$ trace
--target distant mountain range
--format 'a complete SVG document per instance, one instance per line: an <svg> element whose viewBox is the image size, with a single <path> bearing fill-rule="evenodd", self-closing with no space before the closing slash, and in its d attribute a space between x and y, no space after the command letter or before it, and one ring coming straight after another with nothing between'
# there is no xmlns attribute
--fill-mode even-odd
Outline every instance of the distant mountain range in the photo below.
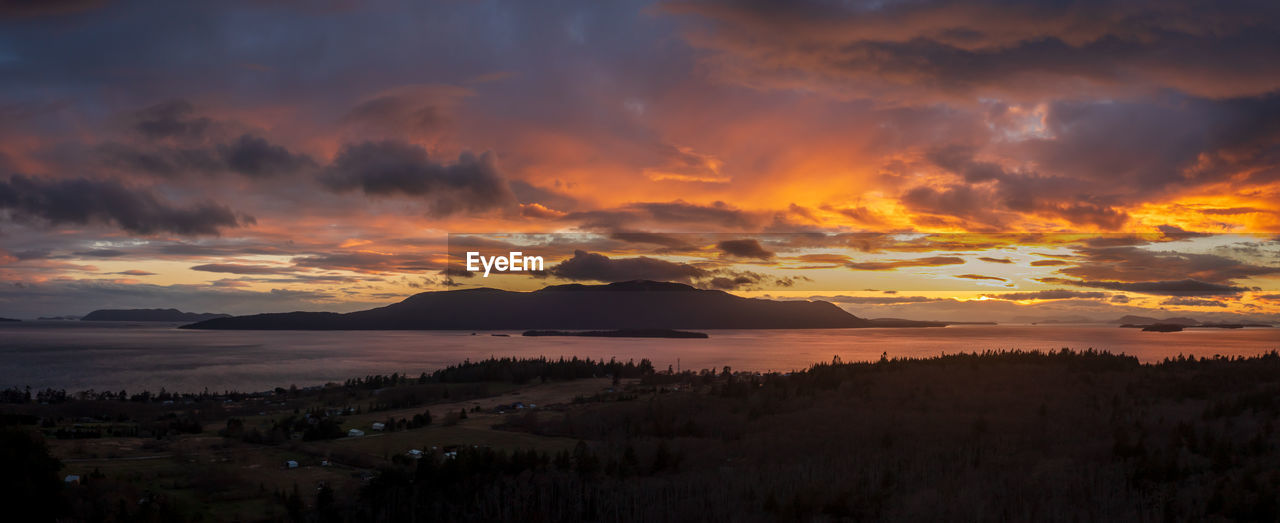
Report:
<svg viewBox="0 0 1280 523"><path fill-rule="evenodd" d="M206 313L195 313L185 312L170 308L171 309L108 309L96 310L81 318L80 321L114 321L197 322L219 318L228 318L232 316L226 314Z"/></svg>
<svg viewBox="0 0 1280 523"><path fill-rule="evenodd" d="M1131 315L1126 315L1110 322L1111 323L1143 325L1161 324L1168 325L1177 325L1190 326L1202 324L1199 320L1185 317L1174 317L1163 319L1159 319L1150 317Z"/></svg>
<svg viewBox="0 0 1280 523"><path fill-rule="evenodd" d="M208 320L181 327L193 329L260 330L517 330L540 329L570 330L643 329L767 329L887 327L938 327L946 323L899 320L883 322L856 317L831 303L823 301L780 301L736 296L722 291L697 289L684 284L638 280L601 285L574 284L550 286L536 291L520 292L483 288L420 293L390 306L350 313L300 312L240 316Z"/></svg>
<svg viewBox="0 0 1280 523"><path fill-rule="evenodd" d="M22 320L7 318L0 317L0 322L18 322Z"/></svg>

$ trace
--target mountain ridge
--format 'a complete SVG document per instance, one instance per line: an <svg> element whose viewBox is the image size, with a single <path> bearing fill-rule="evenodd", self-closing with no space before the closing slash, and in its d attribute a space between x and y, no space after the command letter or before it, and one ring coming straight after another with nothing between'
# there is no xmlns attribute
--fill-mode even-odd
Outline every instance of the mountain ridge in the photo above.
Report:
<svg viewBox="0 0 1280 523"><path fill-rule="evenodd" d="M197 322L213 319L231 317L230 315L217 313L200 313L184 312L174 308L162 309L102 309L96 310L80 318L80 321L146 321L169 322Z"/></svg>
<svg viewBox="0 0 1280 523"><path fill-rule="evenodd" d="M213 319L182 326L191 329L259 330L530 330L689 329L746 329L908 327L945 326L942 322L896 322L885 324L855 316L827 301L781 301L740 297L723 291L699 289L679 283L635 280L599 285L570 284L549 286L538 290L525 292L485 288L423 292L386 306L348 313L289 312Z"/></svg>

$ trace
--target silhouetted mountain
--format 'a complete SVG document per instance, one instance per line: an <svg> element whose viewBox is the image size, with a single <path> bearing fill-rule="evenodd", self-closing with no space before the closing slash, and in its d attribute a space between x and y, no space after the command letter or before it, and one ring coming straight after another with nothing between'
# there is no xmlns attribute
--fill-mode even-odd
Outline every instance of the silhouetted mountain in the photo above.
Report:
<svg viewBox="0 0 1280 523"><path fill-rule="evenodd" d="M17 319L4 318L0 317L0 322L17 322L22 321Z"/></svg>
<svg viewBox="0 0 1280 523"><path fill-rule="evenodd" d="M170 308L171 309L124 309L120 310L110 309L96 310L81 318L81 321L145 321L168 322L195 322L219 318L227 318L231 315L210 313L189 313Z"/></svg>
<svg viewBox="0 0 1280 523"><path fill-rule="evenodd" d="M263 314L210 320L182 327L200 329L287 330L516 330L539 329L573 330L644 329L756 329L873 327L882 325L853 315L826 301L778 301L740 297L721 291L697 289L683 284L639 280L601 285L572 284L551 286L533 292L518 292L484 288L419 293L393 305L346 314L297 312L278 314ZM893 326L941 326L945 324L926 322L896 322Z"/></svg>
<svg viewBox="0 0 1280 523"><path fill-rule="evenodd" d="M1191 318L1179 317L1175 317L1163 319L1132 315L1126 315L1109 323L1114 323L1138 325L1151 325L1156 324L1179 325L1187 326L1188 325L1199 325L1200 321Z"/></svg>

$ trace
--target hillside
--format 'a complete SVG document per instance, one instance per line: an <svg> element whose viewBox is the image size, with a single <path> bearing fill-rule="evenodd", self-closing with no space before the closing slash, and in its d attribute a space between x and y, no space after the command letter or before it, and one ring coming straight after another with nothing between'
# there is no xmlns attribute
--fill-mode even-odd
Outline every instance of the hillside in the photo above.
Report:
<svg viewBox="0 0 1280 523"><path fill-rule="evenodd" d="M393 305L345 314L304 312L253 315L210 320L182 327L198 329L289 330L517 330L540 329L572 330L635 329L740 329L843 328L889 326L944 326L933 322L898 322L888 325L857 317L826 301L778 301L740 297L721 291L697 289L683 284L639 280L601 285L557 285L530 292L519 292L484 288L419 293Z"/></svg>
<svg viewBox="0 0 1280 523"><path fill-rule="evenodd" d="M81 318L80 321L124 321L187 322L195 322L218 318L231 317L225 314L205 313L195 313L185 312L170 308L171 309L106 309L96 310Z"/></svg>

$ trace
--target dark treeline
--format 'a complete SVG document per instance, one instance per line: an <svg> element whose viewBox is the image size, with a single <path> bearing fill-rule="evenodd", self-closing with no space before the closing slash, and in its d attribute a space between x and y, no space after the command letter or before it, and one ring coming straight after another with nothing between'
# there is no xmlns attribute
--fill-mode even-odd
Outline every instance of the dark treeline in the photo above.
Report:
<svg viewBox="0 0 1280 523"><path fill-rule="evenodd" d="M741 373L730 370L648 374L640 388L660 392L631 401L588 402L563 413L526 412L509 417L507 428L582 440L575 452L562 454L508 453L478 449L459 451L456 458L399 459L399 464L383 470L357 496L330 506L323 518L356 521L457 520L688 520L917 520L1147 520L1236 519L1273 521L1280 517L1280 455L1280 356L1177 358L1146 366L1129 356L1063 350L1048 352L1006 351L855 363L831 362L790 374Z"/></svg>
<svg viewBox="0 0 1280 523"><path fill-rule="evenodd" d="M424 373L416 378L398 374L386 375L374 375L346 380L344 386L352 388L376 389L410 383L466 383L495 382L525 384L534 380L547 381L559 381L600 377L637 378L654 373L654 366L650 360L642 359L638 364L632 360L622 363L613 358L608 361L576 358L515 358L506 357L486 359L474 362L469 360L437 370L429 374Z"/></svg>

